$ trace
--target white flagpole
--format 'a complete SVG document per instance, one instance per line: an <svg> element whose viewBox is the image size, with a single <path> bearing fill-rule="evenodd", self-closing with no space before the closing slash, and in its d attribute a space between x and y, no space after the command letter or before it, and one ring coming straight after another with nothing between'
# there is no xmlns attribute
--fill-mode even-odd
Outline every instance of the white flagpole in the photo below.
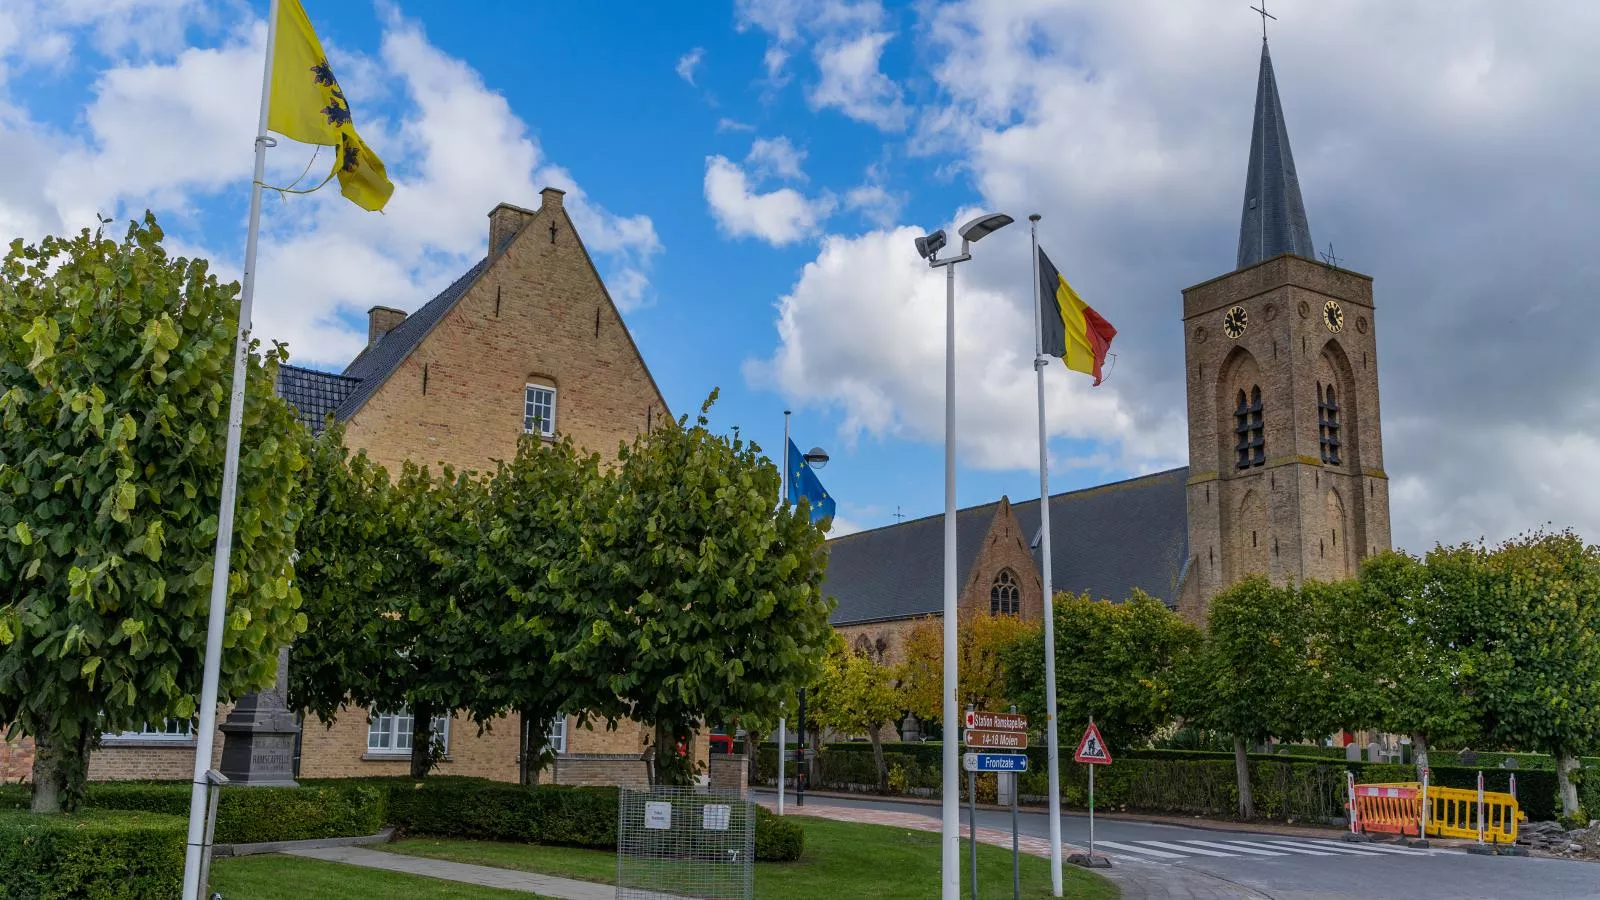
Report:
<svg viewBox="0 0 1600 900"><path fill-rule="evenodd" d="M1035 365L1037 384L1039 434L1040 512L1045 669L1048 790L1048 816L1052 897L1062 897L1063 888L1060 806L1055 649L1054 645L1051 540L1048 475L1048 450L1045 411L1044 370L1048 362L1043 345L1042 304L1037 235L1037 225L1041 215L1029 215L1032 249L1036 350Z"/></svg>
<svg viewBox="0 0 1600 900"><path fill-rule="evenodd" d="M209 771L216 729L217 696L226 609L247 368L247 356L255 275L266 149L276 143L266 134L279 0L271 0L268 16L268 27L258 131L254 141L254 163L242 289L240 301L216 545L212 579L202 690L199 703L182 900L199 900L204 887L201 883Z"/></svg>
<svg viewBox="0 0 1600 900"><path fill-rule="evenodd" d="M777 786L778 790L777 807L777 814L783 817L786 791L785 772L785 760L787 749L786 719L780 716L778 741ZM791 410L784 410L784 439L782 453L784 460L780 473L781 479L780 507L788 500L788 477ZM803 734L800 745L804 746Z"/></svg>

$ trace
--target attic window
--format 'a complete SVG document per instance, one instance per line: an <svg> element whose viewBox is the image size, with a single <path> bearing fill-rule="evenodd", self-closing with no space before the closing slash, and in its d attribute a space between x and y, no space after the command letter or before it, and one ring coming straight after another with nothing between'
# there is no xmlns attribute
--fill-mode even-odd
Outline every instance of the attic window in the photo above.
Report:
<svg viewBox="0 0 1600 900"><path fill-rule="evenodd" d="M529 384L525 385L524 432L530 434L537 434L543 437L553 437L555 433L556 399L556 388L550 385Z"/></svg>

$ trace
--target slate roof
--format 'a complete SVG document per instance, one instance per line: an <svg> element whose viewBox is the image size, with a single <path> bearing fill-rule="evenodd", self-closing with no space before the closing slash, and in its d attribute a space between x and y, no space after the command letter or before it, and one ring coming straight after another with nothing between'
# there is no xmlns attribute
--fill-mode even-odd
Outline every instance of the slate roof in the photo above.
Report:
<svg viewBox="0 0 1600 900"><path fill-rule="evenodd" d="M335 412L361 381L337 374L284 364L279 366L275 391L296 410L297 417L314 435L322 432L328 415Z"/></svg>
<svg viewBox="0 0 1600 900"><path fill-rule="evenodd" d="M1286 253L1314 259L1313 246L1268 47L1264 39L1262 51L1236 267L1241 269Z"/></svg>
<svg viewBox="0 0 1600 900"><path fill-rule="evenodd" d="M281 367L275 391L296 409L298 418L315 434L321 434L327 414L333 413L337 421L346 422L357 412L456 303L487 266L489 259L481 260L439 294L372 345L366 348L339 374L285 365Z"/></svg>
<svg viewBox="0 0 1600 900"><path fill-rule="evenodd" d="M1187 551L1186 467L1091 488L1051 496L1053 586L1057 591L1090 592L1094 597L1121 601L1137 586L1170 605L1175 603ZM838 599L832 622L837 625L917 616L941 612L943 597L943 516L937 515L829 540L829 560L823 592ZM958 584L965 584L978 550L1000 505L994 502L957 511ZM1037 499L1011 506L1024 534L1032 538L1040 529Z"/></svg>

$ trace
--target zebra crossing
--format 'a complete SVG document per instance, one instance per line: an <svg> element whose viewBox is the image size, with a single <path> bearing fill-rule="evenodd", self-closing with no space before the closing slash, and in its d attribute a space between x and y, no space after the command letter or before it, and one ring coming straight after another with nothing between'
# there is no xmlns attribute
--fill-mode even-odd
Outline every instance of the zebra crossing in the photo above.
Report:
<svg viewBox="0 0 1600 900"><path fill-rule="evenodd" d="M1096 851L1107 850L1109 856L1137 862L1170 863L1186 859L1213 858L1231 858L1260 861L1272 857L1310 856L1335 858L1340 857L1429 856L1438 851L1394 845L1370 843L1351 844L1339 841L1314 839L1263 838L1251 840L1225 839L1207 840L1175 838L1168 840L1095 841Z"/></svg>

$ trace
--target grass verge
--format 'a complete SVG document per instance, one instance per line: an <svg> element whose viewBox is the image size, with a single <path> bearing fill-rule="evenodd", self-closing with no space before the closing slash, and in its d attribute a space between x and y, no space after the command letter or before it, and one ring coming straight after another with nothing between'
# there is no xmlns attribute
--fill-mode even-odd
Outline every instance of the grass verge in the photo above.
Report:
<svg viewBox="0 0 1600 900"><path fill-rule="evenodd" d="M756 863L755 894L765 900L813 900L830 897L858 900L921 900L936 895L940 869L939 834L805 817L791 817L807 831L804 856L794 863ZM609 883L616 882L616 858L614 852L550 846L424 838L402 840L381 849L413 855ZM1009 900L1012 895L1012 862L1009 850L979 846L980 900ZM1064 895L1085 900L1112 900L1120 894L1115 886L1097 875L1069 866L1064 872ZM1024 855L1021 860L1021 896L1028 899L1050 897L1048 860ZM963 897L969 897L969 850L963 841L962 858Z"/></svg>
<svg viewBox="0 0 1600 900"><path fill-rule="evenodd" d="M330 862L277 855L262 855L213 861L210 888L222 894L225 900L307 900L311 898L426 898L430 900L538 900L537 895L457 883Z"/></svg>

